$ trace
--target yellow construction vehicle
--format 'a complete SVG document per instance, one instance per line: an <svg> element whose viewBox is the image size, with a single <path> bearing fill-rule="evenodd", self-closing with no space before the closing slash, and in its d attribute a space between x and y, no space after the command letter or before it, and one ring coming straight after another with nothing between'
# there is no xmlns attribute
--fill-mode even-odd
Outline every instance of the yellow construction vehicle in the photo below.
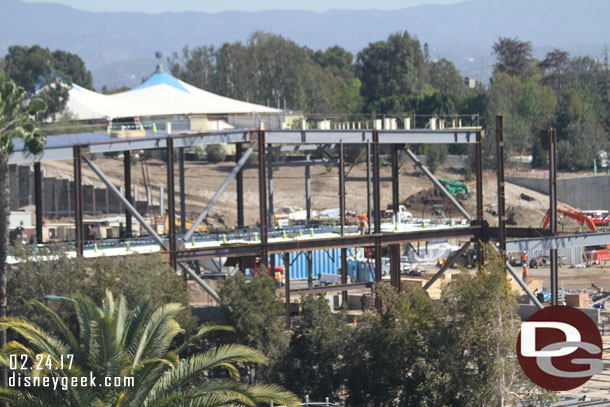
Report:
<svg viewBox="0 0 610 407"><path fill-rule="evenodd" d="M196 232L206 233L210 230L209 226L202 223L198 225L195 231ZM188 218L186 218L185 225L186 230L188 230L193 226L194 222L194 221ZM169 216L166 215L164 224L165 226L165 231L169 231ZM181 226L181 219L178 217L176 217L175 222L176 227L178 230Z"/></svg>

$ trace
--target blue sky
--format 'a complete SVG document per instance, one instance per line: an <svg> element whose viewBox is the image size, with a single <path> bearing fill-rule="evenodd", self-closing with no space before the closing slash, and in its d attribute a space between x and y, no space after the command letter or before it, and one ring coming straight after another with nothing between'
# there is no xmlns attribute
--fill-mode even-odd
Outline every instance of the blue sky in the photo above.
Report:
<svg viewBox="0 0 610 407"><path fill-rule="evenodd" d="M334 9L376 9L391 10L405 8L422 4L450 4L457 3L464 0L380 0L376 1L366 0L311 0L305 1L297 0L171 0L33 0L25 0L34 3L42 2L49 3L58 3L84 10L97 11L140 11L152 13L158 13L168 11L192 11L215 12L234 10L245 11L252 11L276 9L297 9L319 11Z"/></svg>

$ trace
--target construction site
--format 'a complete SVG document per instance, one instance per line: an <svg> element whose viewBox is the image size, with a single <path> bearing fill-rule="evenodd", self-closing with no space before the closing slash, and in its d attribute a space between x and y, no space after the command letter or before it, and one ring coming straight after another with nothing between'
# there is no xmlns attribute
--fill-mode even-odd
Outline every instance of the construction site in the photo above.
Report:
<svg viewBox="0 0 610 407"><path fill-rule="evenodd" d="M278 283L277 295L285 302L285 325L289 329L303 294L323 294L334 309L347 308L348 322L356 323L362 313L377 306L375 288L384 283L400 291L420 286L433 298L440 298L445 284L457 273L475 272L484 264L486 251L495 249L506 263L510 282L520 299L519 315L524 319L546 305L564 304L580 308L605 332L610 321L605 308L610 295L610 233L606 231L610 218L602 187L584 197L567 177L557 179L555 129L542 130L540 137L549 152L549 170L534 177L505 161L502 116L496 118L496 134L484 134L476 115L447 117L333 117L264 113L248 115L226 115L221 118L191 119L186 127L183 119L133 119L107 123L102 129L50 136L43 154L33 157L18 150L9 157L11 190L11 237L13 244L60 247L72 256L97 257L163 252L163 261L188 280L192 311L203 318L213 318L218 307L217 281L238 274L269 273ZM418 144L467 145L467 154L449 156L432 174L424 156L413 153ZM482 148L484 138L492 138L496 146L496 169L483 169ZM608 176L574 178L579 185L607 183ZM591 393L607 378L603 375L586 385ZM8 263L20 261L9 255Z"/></svg>

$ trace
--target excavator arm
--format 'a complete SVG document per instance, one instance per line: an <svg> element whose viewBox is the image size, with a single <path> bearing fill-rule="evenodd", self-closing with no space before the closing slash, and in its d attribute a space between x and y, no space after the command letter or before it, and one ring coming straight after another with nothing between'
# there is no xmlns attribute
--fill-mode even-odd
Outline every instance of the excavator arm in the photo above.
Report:
<svg viewBox="0 0 610 407"><path fill-rule="evenodd" d="M587 226L589 232L596 232L597 228L592 219L591 219L578 210L567 205L562 206L557 208L557 212L562 214L575 220L580 224L583 224ZM550 208L543 217L542 224L542 229L547 228L550 222Z"/></svg>

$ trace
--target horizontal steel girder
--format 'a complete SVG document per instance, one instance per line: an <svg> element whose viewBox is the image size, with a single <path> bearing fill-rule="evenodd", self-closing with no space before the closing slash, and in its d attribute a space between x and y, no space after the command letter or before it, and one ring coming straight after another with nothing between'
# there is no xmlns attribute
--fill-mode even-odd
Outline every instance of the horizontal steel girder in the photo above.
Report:
<svg viewBox="0 0 610 407"><path fill-rule="evenodd" d="M375 246L376 238L380 240L382 246L418 241L459 238L472 238L476 236L480 226L471 226L461 228L435 229L412 232L388 233L361 235L351 235L333 238L291 240L267 243L268 253L274 253L298 252L341 248L364 247ZM226 244L221 246L179 250L177 256L178 261L189 261L212 258L227 257L259 256L262 251L262 244Z"/></svg>
<svg viewBox="0 0 610 407"><path fill-rule="evenodd" d="M356 144L372 142L373 130L313 130L289 131L266 131L266 142L272 144L322 144L333 143ZM421 130L399 130L393 131L383 130L379 130L379 143L384 144L423 143L428 144L432 143L439 144L475 144L477 130L462 130L458 129L446 130Z"/></svg>
<svg viewBox="0 0 610 407"><path fill-rule="evenodd" d="M81 144L85 152L95 153L114 152L133 150L162 149L166 147L167 133L149 133L146 137L122 138L111 138L104 132L82 134L82 140L78 134L62 143L53 143L52 138L65 136L51 136L48 140L43 153L35 156L19 150L19 145L9 158L9 164L17 164L33 162L71 159L74 144ZM266 131L266 140L267 144L289 144L304 145L309 144L362 143L372 142L372 130L306 130L302 131ZM379 131L379 140L380 144L431 143L451 144L460 143L476 143L476 130L457 130L417 130ZM228 130L216 132L190 134L172 134L175 148L201 145L242 143L250 141L250 130Z"/></svg>
<svg viewBox="0 0 610 407"><path fill-rule="evenodd" d="M512 240L507 241L507 252L518 252L538 250L545 250L576 247L596 246L610 244L610 233L585 233L563 236L532 238L528 239Z"/></svg>

